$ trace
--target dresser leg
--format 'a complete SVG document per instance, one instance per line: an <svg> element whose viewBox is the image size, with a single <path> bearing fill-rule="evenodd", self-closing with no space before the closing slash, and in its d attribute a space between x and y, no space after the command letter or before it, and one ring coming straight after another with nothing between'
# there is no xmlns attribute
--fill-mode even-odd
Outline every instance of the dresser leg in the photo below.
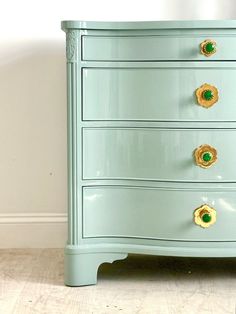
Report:
<svg viewBox="0 0 236 314"><path fill-rule="evenodd" d="M98 268L102 263L109 262L111 263L116 260L125 259L128 255L124 253L79 253L77 254L65 254L65 284L68 286L78 286L93 285L97 283L97 274Z"/></svg>

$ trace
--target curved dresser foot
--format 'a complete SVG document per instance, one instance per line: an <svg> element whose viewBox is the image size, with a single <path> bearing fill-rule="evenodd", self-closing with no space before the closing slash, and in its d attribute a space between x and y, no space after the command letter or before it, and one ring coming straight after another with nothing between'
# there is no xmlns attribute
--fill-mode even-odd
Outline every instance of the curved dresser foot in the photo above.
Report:
<svg viewBox="0 0 236 314"><path fill-rule="evenodd" d="M116 260L125 259L128 254L120 253L87 253L69 254L65 253L65 284L68 286L78 286L93 285L97 283L97 272L98 268L102 263L109 262L111 263Z"/></svg>

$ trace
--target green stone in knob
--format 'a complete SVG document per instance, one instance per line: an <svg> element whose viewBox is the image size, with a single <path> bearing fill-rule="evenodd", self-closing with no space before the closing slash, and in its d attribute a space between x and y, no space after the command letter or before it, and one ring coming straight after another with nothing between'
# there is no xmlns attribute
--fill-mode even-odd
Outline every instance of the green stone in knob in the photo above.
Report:
<svg viewBox="0 0 236 314"><path fill-rule="evenodd" d="M212 218L210 214L208 213L206 213L202 215L201 218L203 222L208 223L210 222Z"/></svg>
<svg viewBox="0 0 236 314"><path fill-rule="evenodd" d="M205 152L204 154L203 152L202 158L205 162L209 162L212 158L212 154L209 152Z"/></svg>
<svg viewBox="0 0 236 314"><path fill-rule="evenodd" d="M202 95L204 99L208 101L212 100L212 99L214 96L212 91L210 90L204 90Z"/></svg>
<svg viewBox="0 0 236 314"><path fill-rule="evenodd" d="M215 44L212 42L208 42L204 47L205 52L210 54L211 53L215 50Z"/></svg>

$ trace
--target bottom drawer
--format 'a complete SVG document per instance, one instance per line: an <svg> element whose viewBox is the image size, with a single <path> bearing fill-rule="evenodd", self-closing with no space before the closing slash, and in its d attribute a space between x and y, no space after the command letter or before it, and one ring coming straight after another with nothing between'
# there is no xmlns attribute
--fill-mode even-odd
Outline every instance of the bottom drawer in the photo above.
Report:
<svg viewBox="0 0 236 314"><path fill-rule="evenodd" d="M117 186L99 186L95 187L84 187L83 192L83 238L100 237L124 237L147 238L169 240L198 241L236 241L236 194L234 189L212 191L212 189L190 189L172 188L168 189L158 188L125 187ZM209 215L212 223L214 214L216 214L216 219L215 223L206 228L196 224L194 215L196 209L206 204L215 211ZM197 211L202 221L208 224L209 216L205 208L201 208Z"/></svg>

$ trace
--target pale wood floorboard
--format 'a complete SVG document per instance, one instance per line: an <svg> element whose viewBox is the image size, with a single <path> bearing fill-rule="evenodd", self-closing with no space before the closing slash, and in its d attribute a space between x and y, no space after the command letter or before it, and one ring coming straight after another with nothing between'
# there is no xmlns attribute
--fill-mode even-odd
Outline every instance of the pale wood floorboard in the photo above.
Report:
<svg viewBox="0 0 236 314"><path fill-rule="evenodd" d="M100 314L121 313L136 314L199 314L203 313L222 314L235 314L236 294L236 259L206 259L178 258L132 255L127 260L117 261L112 264L104 264L99 268L98 286L77 287L73 288L64 286L63 279L63 249L24 249L0 250L0 314L29 314L33 313L46 314L78 314Z"/></svg>

